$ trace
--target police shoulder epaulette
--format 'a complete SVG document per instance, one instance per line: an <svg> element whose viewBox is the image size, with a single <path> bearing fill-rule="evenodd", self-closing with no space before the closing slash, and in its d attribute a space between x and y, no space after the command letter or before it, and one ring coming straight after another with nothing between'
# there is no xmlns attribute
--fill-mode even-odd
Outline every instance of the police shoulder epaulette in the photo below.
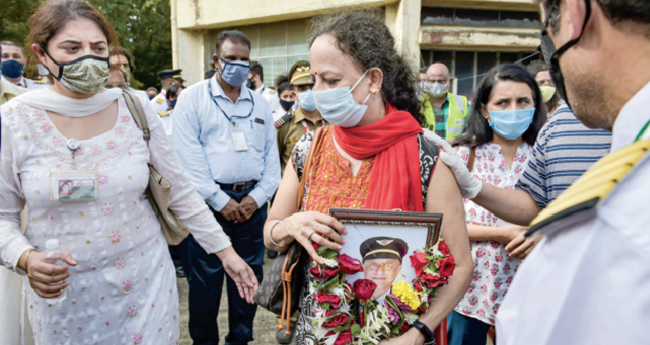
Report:
<svg viewBox="0 0 650 345"><path fill-rule="evenodd" d="M161 112L159 113L160 117L165 117L170 115L170 112L164 111L166 112Z"/></svg>
<svg viewBox="0 0 650 345"><path fill-rule="evenodd" d="M37 84L41 84L45 85L49 83L48 82L43 80L33 80L33 82Z"/></svg>
<svg viewBox="0 0 650 345"><path fill-rule="evenodd" d="M284 115L276 121L275 120L275 124L276 128L279 128L291 119L294 116L290 113L287 113Z"/></svg>

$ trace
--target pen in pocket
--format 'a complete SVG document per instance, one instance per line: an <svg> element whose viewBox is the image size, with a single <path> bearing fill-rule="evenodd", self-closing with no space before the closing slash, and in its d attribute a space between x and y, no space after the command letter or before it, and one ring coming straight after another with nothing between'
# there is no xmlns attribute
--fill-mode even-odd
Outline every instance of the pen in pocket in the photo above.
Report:
<svg viewBox="0 0 650 345"><path fill-rule="evenodd" d="M253 121L252 120L248 120L250 121L251 129L253 129Z"/></svg>

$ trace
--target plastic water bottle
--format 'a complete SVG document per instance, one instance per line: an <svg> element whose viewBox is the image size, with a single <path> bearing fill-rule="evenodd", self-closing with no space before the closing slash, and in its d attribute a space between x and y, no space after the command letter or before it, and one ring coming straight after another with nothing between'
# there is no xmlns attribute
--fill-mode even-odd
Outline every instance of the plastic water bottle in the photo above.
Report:
<svg viewBox="0 0 650 345"><path fill-rule="evenodd" d="M50 264L57 264L60 260L65 265L67 264L61 260L62 254L59 250L59 240L55 239L50 239L46 241L46 250L43 254L43 261ZM57 297L53 298L47 300L49 304L55 304L61 302L66 299L67 293L66 289L63 289L61 295ZM52 284L55 285L62 284L60 282Z"/></svg>

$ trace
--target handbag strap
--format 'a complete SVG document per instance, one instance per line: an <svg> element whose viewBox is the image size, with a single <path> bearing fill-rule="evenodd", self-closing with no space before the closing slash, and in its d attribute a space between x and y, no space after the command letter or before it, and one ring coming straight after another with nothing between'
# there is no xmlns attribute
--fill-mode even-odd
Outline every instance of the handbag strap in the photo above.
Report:
<svg viewBox="0 0 650 345"><path fill-rule="evenodd" d="M303 248L301 244L294 242L290 248L285 258L281 275L283 287L283 308L280 317L280 324L277 331L283 330L285 322L287 326L284 335L288 337L291 333L289 326L291 314L291 303L292 289L291 284L293 273L299 262L302 254ZM296 212L300 212L302 207L302 203L307 181L311 167L313 158L317 150L323 127L319 127L314 132L311 145L306 159L297 198L296 208ZM291 262L293 257L298 257L292 264Z"/></svg>
<svg viewBox="0 0 650 345"><path fill-rule="evenodd" d="M306 182L309 177L309 171L310 171L314 155L320 140L323 129L323 127L318 127L314 132L311 145L307 155L303 169L302 177L300 183L300 188L298 193L298 197L296 205L296 212L300 212L302 207L302 203L306 186Z"/></svg>
<svg viewBox="0 0 650 345"><path fill-rule="evenodd" d="M150 133L147 120L144 111L141 104L138 99L138 97L129 91L124 90L123 95L126 102L128 108L134 120L143 133L144 140L148 143L150 139Z"/></svg>

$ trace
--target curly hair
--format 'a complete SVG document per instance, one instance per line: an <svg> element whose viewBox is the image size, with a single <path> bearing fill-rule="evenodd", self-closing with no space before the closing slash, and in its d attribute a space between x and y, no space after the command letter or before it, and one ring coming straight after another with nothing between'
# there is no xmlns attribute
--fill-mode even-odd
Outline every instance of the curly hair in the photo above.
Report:
<svg viewBox="0 0 650 345"><path fill-rule="evenodd" d="M417 120L421 123L421 107L416 88L417 80L416 74L401 55L396 52L395 41L383 19L382 12L377 9L358 9L356 10L343 12L315 17L309 23L310 36L308 43L310 47L318 36L327 34L335 38L338 49L351 56L354 62L364 71L375 67L380 69L384 76L381 92L384 100L399 109L407 111Z"/></svg>

